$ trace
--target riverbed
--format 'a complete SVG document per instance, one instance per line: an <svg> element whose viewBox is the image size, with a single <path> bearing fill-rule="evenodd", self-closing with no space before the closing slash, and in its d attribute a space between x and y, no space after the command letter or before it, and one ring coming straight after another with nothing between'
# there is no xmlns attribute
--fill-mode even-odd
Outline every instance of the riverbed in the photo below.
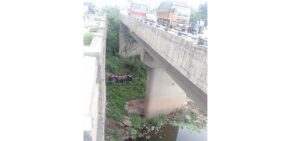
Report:
<svg viewBox="0 0 300 141"><path fill-rule="evenodd" d="M205 127L201 129L199 130L201 131L196 131L189 129L185 127L178 127L168 124L168 125L162 128L159 133L154 135L152 134L150 138L147 139L146 137L139 138L138 137L136 141L207 141L207 128Z"/></svg>

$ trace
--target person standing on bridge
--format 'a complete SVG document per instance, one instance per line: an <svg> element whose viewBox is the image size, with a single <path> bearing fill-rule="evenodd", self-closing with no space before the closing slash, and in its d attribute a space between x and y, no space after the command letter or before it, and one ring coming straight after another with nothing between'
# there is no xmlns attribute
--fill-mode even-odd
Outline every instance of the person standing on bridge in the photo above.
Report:
<svg viewBox="0 0 300 141"><path fill-rule="evenodd" d="M202 34L203 32L204 27L205 23L203 19L201 19L200 22L200 26L199 33Z"/></svg>
<svg viewBox="0 0 300 141"><path fill-rule="evenodd" d="M197 19L196 24L195 30L197 30L195 32L196 34L199 33L200 27L200 21L198 20Z"/></svg>

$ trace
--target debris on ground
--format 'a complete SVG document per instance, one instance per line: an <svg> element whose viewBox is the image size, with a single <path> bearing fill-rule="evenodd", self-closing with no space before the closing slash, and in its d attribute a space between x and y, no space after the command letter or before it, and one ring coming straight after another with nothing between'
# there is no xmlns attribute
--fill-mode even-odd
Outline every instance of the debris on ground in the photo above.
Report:
<svg viewBox="0 0 300 141"><path fill-rule="evenodd" d="M127 102L125 106L125 109L130 113L138 113L139 115L143 115L144 111L144 101L143 99L140 99L136 100L132 100Z"/></svg>

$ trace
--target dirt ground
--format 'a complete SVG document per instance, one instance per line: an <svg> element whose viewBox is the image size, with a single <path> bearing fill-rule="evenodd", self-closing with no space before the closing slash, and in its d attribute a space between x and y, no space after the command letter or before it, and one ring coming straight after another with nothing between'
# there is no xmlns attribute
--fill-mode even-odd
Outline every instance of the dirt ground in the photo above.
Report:
<svg viewBox="0 0 300 141"><path fill-rule="evenodd" d="M128 112L132 113L133 112L140 114L138 115L143 115L144 111L144 100L142 99L138 99L136 100L132 100L127 102L125 106L125 108Z"/></svg>
<svg viewBox="0 0 300 141"><path fill-rule="evenodd" d="M127 123L127 121L131 122L130 121L129 117L125 117L123 121L121 122L114 121L110 119L107 118L105 124L106 122L105 128L106 126L106 137L109 133L109 138L112 138L112 136L116 137L116 135L119 139L124 140L130 137L129 133L128 132L128 124L130 124L129 127L131 124L132 123ZM173 112L172 113L168 115L168 117L170 120L178 118L178 114L181 116L185 116L188 113L192 112L196 114L197 116L197 123L202 123L200 124L206 125L207 121L207 116L203 115L200 111L200 109L191 99L187 98L185 102L185 104L181 109L180 107L181 112L182 110L181 115L179 113ZM134 112L137 113L142 116L144 111L144 100L142 99L138 99L136 100L132 100L127 102L124 108L130 112ZM107 139L110 140L112 139Z"/></svg>

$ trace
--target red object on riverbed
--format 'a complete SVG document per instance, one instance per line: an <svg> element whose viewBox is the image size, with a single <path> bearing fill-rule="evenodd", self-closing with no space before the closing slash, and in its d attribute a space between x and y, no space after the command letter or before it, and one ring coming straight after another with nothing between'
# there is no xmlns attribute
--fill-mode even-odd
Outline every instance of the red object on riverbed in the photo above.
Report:
<svg viewBox="0 0 300 141"><path fill-rule="evenodd" d="M129 110L128 111L128 112L133 113L138 113L139 115L143 115L144 109L144 100L142 99L138 99L140 100L132 100L127 102L125 109Z"/></svg>
<svg viewBox="0 0 300 141"><path fill-rule="evenodd" d="M133 79L133 77L129 74L111 74L110 76L109 74L108 80L111 81L115 80L117 82L123 82L132 81Z"/></svg>

